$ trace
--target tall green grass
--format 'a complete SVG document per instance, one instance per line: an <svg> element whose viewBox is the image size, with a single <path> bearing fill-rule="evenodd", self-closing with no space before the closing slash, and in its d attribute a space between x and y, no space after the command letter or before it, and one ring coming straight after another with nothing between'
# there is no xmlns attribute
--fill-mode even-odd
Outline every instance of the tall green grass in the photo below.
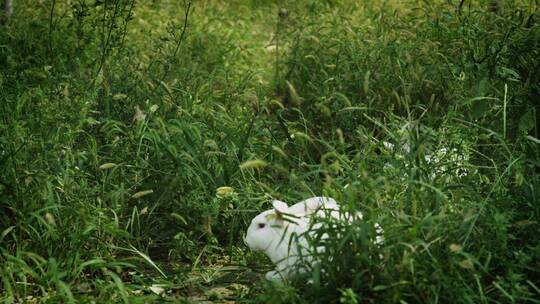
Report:
<svg viewBox="0 0 540 304"><path fill-rule="evenodd" d="M0 32L0 165L0 220L1 300L8 302L32 301L51 302L104 301L118 302L227 300L290 303L440 302L479 303L537 302L540 296L538 220L540 211L538 116L540 37L536 2L508 1L494 14L483 1L448 2L320 1L285 2L267 1L234 1L223 5L208 1L147 3L116 0L101 2L17 2L15 13ZM325 252L309 273L285 286L263 282L264 269L272 267L266 259L245 249L241 239L249 221L275 197L292 203L313 194L333 196L348 210L363 211L366 221L326 228ZM384 226L385 243L376 247L371 241L374 221ZM431 155L438 155L437 162L425 159ZM383 142L396 144L389 150Z"/></svg>
<svg viewBox="0 0 540 304"><path fill-rule="evenodd" d="M384 302L431 303L538 302L538 240L535 235L538 211L538 127L537 82L538 26L534 26L537 5L529 3L507 2L501 14L487 13L484 6L474 3L458 13L448 4L424 4L413 7L395 4L374 8L373 3L358 4L351 13L346 6L318 6L312 16L308 14L303 27L290 36L291 50L284 55L284 108L275 114L283 126L303 132L304 146L289 145L291 153L306 161L311 172L319 167L318 179L325 182L313 187L336 198L354 210L360 210L368 214L368 222L380 222L385 229L386 242L380 249L368 241L375 233L363 223L328 228L320 232L332 236L324 242L327 250L308 278L299 278L292 288L280 288L281 293L261 297L263 301L323 303L340 301L344 303ZM438 154L441 148L449 150L436 162L426 162L426 156ZM397 150L386 150L382 141L396 143ZM400 151L399 145L410 144L410 152ZM320 13L333 11L326 20L321 20Z"/></svg>

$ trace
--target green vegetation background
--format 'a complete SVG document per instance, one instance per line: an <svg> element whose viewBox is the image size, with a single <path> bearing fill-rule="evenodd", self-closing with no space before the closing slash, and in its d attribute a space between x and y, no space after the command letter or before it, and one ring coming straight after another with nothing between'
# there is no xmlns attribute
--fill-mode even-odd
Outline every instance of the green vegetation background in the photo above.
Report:
<svg viewBox="0 0 540 304"><path fill-rule="evenodd" d="M397 303L540 303L540 133L540 34L538 1L378 1L327 0L299 1L143 1L121 0L37 1L15 0L12 18L2 17L0 38L0 301L8 303L145 302ZM369 224L357 223L326 232L346 237L330 237L321 264L288 285L266 283L262 274L273 267L263 255L251 253L241 241L248 222L274 198L293 203L307 196L330 195L350 210L362 210L367 223L378 222L385 228L385 245L377 247L367 240L374 235ZM396 144L393 150L384 145L384 141Z"/></svg>

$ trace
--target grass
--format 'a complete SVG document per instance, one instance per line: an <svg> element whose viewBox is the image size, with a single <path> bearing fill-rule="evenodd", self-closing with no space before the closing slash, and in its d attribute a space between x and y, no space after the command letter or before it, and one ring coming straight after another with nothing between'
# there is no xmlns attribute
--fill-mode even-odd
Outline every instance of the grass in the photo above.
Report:
<svg viewBox="0 0 540 304"><path fill-rule="evenodd" d="M151 302L392 303L540 303L540 245L538 234L540 213L539 138L540 28L536 1L504 0L495 12L487 1L398 2L394 1L230 1L222 4L211 1L146 1L115 0L102 2L16 1L13 15L0 30L0 242L0 300L7 303L106 302L143 303ZM287 285L264 282L264 273L273 267L264 256L249 251L241 240L250 220L275 198L292 203L311 195L332 195L347 209L363 211L366 221L323 227L325 252L319 256L320 264L307 266L312 270ZM372 244L374 221L384 226L385 242L380 247Z"/></svg>

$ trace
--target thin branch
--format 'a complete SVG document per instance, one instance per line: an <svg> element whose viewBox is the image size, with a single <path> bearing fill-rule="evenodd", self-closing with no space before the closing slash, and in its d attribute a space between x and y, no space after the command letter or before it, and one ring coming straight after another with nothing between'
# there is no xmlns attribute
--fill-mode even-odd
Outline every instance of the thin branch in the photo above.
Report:
<svg viewBox="0 0 540 304"><path fill-rule="evenodd" d="M184 0L184 6L185 10L182 30L180 35L177 41L176 40L176 45L174 50L170 57L170 61L176 57L179 51L180 47L182 43L185 38L185 36L188 24L189 16L191 9L192 2L189 0ZM167 77L170 70L169 65L166 65L163 74L159 79L163 80Z"/></svg>
<svg viewBox="0 0 540 304"><path fill-rule="evenodd" d="M104 6L103 10L102 35L102 50L98 68L92 80L89 84L91 87L95 82L99 74L102 70L104 66L111 49L112 41L112 37L115 26L115 20L121 16L123 6L120 4L122 0L116 0L112 16L110 18L110 22L106 27L107 19L107 7L106 0L103 4ZM129 21L129 16L131 16L134 6L135 0L132 0L130 4L128 12L122 34L122 37L118 40L120 41L119 46L123 46L125 38Z"/></svg>
<svg viewBox="0 0 540 304"><path fill-rule="evenodd" d="M5 21L7 22L13 13L13 9L12 0L4 0L4 2L2 8L3 12L0 13L0 15L4 14L3 15L0 21L4 22Z"/></svg>
<svg viewBox="0 0 540 304"><path fill-rule="evenodd" d="M459 13L457 14L461 14L463 3L464 5L465 0L461 0L459 4L456 9L456 11Z"/></svg>
<svg viewBox="0 0 540 304"><path fill-rule="evenodd" d="M183 40L186 32L188 20L189 15L191 7L192 2L188 0L184 0L185 13L184 18L184 22L181 34L178 41L174 52L172 56L175 58L179 50L181 43Z"/></svg>

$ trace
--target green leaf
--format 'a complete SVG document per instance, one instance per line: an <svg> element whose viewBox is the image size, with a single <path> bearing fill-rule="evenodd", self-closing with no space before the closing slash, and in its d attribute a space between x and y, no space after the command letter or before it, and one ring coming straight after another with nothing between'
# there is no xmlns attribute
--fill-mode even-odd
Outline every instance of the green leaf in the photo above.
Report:
<svg viewBox="0 0 540 304"><path fill-rule="evenodd" d="M521 117L519 121L519 131L526 134L530 131L533 130L536 124L536 120L532 108L531 108L522 116Z"/></svg>

